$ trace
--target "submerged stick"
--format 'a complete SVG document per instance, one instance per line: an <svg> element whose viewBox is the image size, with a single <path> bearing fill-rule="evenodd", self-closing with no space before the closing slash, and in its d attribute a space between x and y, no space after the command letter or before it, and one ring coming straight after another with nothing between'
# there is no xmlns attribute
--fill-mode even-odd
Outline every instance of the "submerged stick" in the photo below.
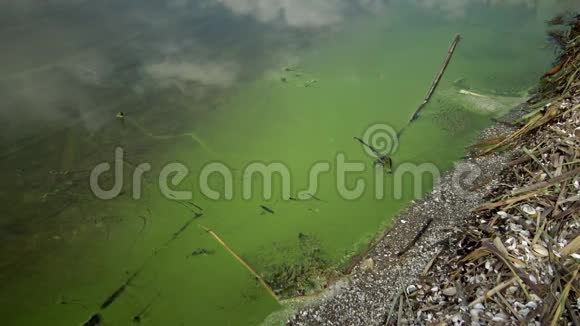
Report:
<svg viewBox="0 0 580 326"><path fill-rule="evenodd" d="M145 262L141 267L127 278L124 283L117 288L108 296L100 306L100 312L106 309L110 306L123 294L131 284L132 281L137 278L140 273L145 267ZM192 218L185 223L180 229L175 232L172 236L164 245L165 247L178 238L196 219L202 216L202 214L195 214ZM100 325L101 318L98 313L92 316L84 325ZM159 250L161 249L157 249L156 252Z"/></svg>
<svg viewBox="0 0 580 326"><path fill-rule="evenodd" d="M417 109L412 116L406 127L405 126L399 133L400 136L404 130L413 122L417 119L420 113L426 106L432 97L446 70L452 57L457 46L461 38L460 34L457 34L454 39L451 45L444 62L442 66L436 75L434 80L424 100Z"/></svg>
<svg viewBox="0 0 580 326"><path fill-rule="evenodd" d="M159 293L157 297L156 297L147 304L144 308L139 311L137 315L134 316L132 320L133 320L134 323L139 324L142 322L143 317L149 310L153 304L160 296L160 294Z"/></svg>
<svg viewBox="0 0 580 326"><path fill-rule="evenodd" d="M103 310L107 308L122 295L130 284L138 275L140 271L139 269L138 271L134 273L119 287L101 304L100 309Z"/></svg>
<svg viewBox="0 0 580 326"><path fill-rule="evenodd" d="M204 215L196 212L193 217L188 220L180 229L176 231L173 235L165 244L166 247L171 243L177 239L182 233L186 231L186 230L194 221Z"/></svg>
<svg viewBox="0 0 580 326"><path fill-rule="evenodd" d="M279 303L279 299L275 293L270 287L256 271L238 255L214 232L208 228L200 225L201 229L202 228L218 241L229 253L249 271L262 285L275 300Z"/></svg>

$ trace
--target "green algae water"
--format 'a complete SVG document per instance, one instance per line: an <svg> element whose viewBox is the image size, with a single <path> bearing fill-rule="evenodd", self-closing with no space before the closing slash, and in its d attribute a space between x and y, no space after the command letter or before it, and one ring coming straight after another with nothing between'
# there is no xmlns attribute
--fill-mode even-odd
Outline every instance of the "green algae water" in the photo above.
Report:
<svg viewBox="0 0 580 326"><path fill-rule="evenodd" d="M307 294L324 286L326 276L344 268L410 201L433 189L434 177L452 167L481 130L513 105L523 101L543 71L549 69L553 53L545 38L545 21L552 13L575 8L572 2L507 1L493 4L483 1L442 1L438 3L415 1L294 1L106 1L60 1L0 4L0 63L1 143L0 230L0 309L4 325L82 325L98 313L102 321L91 325L257 325L284 306L207 229L216 235L267 282L280 299ZM377 128L385 132L382 140L393 160L393 174L372 165L375 158L353 139ZM420 118L406 128L409 118L421 103L457 32L463 36L441 83ZM102 174L98 181L103 190L112 188L122 171L121 190L113 198L100 199L89 179L94 168L105 161L115 167L115 152L123 154L119 170ZM249 172L255 166L277 166L271 182ZM341 176L346 163L363 169ZM158 180L169 170L167 190ZM185 172L181 181L172 183L178 171ZM180 199L181 192L192 192L192 198ZM318 166L325 172L311 177Z"/></svg>

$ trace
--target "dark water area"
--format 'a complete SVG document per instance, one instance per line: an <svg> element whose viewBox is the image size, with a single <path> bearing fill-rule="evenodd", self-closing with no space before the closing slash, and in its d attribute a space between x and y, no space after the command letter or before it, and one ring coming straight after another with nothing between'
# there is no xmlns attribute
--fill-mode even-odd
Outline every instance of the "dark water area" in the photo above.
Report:
<svg viewBox="0 0 580 326"><path fill-rule="evenodd" d="M281 298L303 294L324 286L326 276L342 268L412 200L431 190L437 175L451 168L481 129L525 99L543 72L551 67L554 51L547 41L545 21L555 13L579 8L573 1L392 1L382 0L268 1L242 0L90 1L86 0L12 1L0 3L0 179L0 310L5 325L81 325L97 312L107 325L257 325L287 305L276 300L240 261L246 262ZM435 94L416 122L404 128L427 91L457 32L463 37ZM123 152L118 171L100 174L101 189L113 188L122 170L119 194L105 199L90 180L102 162L115 167L115 151ZM393 158L392 175L373 166L374 156L352 137L364 137ZM276 163L271 183L249 172ZM360 165L363 170L341 176L342 160ZM186 168L183 179L163 186L158 179L178 175ZM233 256L207 229L211 229L238 257ZM180 199L179 191L191 192L191 198ZM313 179L317 167L328 168ZM267 323L281 323L281 319L272 316ZM353 195L360 183L364 189Z"/></svg>

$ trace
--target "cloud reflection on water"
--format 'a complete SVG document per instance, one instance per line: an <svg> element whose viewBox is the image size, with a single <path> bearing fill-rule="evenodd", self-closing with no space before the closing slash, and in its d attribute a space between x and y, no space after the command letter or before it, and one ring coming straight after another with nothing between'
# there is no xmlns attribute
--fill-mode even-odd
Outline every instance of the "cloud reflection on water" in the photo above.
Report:
<svg viewBox="0 0 580 326"><path fill-rule="evenodd" d="M408 2L401 0L149 0L136 1L122 0L102 2L83 0L8 0L0 3L0 40L6 50L0 53L0 61L5 64L0 69L0 95L7 94L1 102L4 107L18 107L17 111L0 110L0 116L15 127L3 129L1 135L10 132L20 133L22 123L63 119L63 108L86 111L102 105L103 100L91 97L91 88L120 87L135 89L178 87L182 92L189 87L216 87L222 89L230 87L249 74L259 75L259 63L283 52L292 58L290 43L315 39L318 30L340 24L361 13L388 13L390 4ZM535 7L538 1L532 0L411 0L411 4L433 15L456 19L464 19L470 5Z"/></svg>
<svg viewBox="0 0 580 326"><path fill-rule="evenodd" d="M205 62L201 63L189 62L161 62L146 66L145 71L152 77L162 83L173 80L180 81L185 81L198 82L207 86L212 86L227 87L232 85L236 80L239 69L238 65L234 63Z"/></svg>
<svg viewBox="0 0 580 326"><path fill-rule="evenodd" d="M215 0L236 14L254 17L258 20L265 23L276 22L280 22L291 27L304 28L315 28L333 25L342 22L347 16L351 8L355 7L370 12L375 12L386 8L388 0L321 0L317 1L303 0Z"/></svg>
<svg viewBox="0 0 580 326"><path fill-rule="evenodd" d="M411 2L418 6L420 8L433 11L437 14L441 14L450 19L464 18L465 17L469 7L475 5L481 5L489 7L512 6L517 6L525 8L535 8L537 5L537 0L412 0Z"/></svg>

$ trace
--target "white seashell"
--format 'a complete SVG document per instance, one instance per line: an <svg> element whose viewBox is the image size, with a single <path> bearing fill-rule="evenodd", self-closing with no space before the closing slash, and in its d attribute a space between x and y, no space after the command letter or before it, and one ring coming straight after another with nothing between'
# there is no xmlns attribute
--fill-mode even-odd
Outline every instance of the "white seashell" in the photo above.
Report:
<svg viewBox="0 0 580 326"><path fill-rule="evenodd" d="M510 226L510 230L514 232L518 232L523 230L522 226L518 224L512 223L510 223L509 226Z"/></svg>
<svg viewBox="0 0 580 326"><path fill-rule="evenodd" d="M473 306L474 309L483 311L484 309L484 305L480 303L478 303Z"/></svg>
<svg viewBox="0 0 580 326"><path fill-rule="evenodd" d="M529 252L528 248L529 246L529 239L522 239L521 245L522 243L522 248L527 252Z"/></svg>
<svg viewBox="0 0 580 326"><path fill-rule="evenodd" d="M485 264L485 266L486 270L490 270L492 269L492 265L490 261L488 259Z"/></svg>
<svg viewBox="0 0 580 326"><path fill-rule="evenodd" d="M534 208L527 204L523 204L525 205L520 206L523 212L529 215L535 215L537 213L535 209L536 208Z"/></svg>
<svg viewBox="0 0 580 326"><path fill-rule="evenodd" d="M503 211L500 211L496 213L500 216L500 217L505 219L505 218L509 217L509 213L508 215L507 213Z"/></svg>
<svg viewBox="0 0 580 326"><path fill-rule="evenodd" d="M519 314L524 317L525 317L529 314L530 310L531 309L525 308L521 310L520 309Z"/></svg>
<svg viewBox="0 0 580 326"><path fill-rule="evenodd" d="M496 315L492 318L492 321L497 322L502 322L502 323L507 321L507 316L504 314L500 313Z"/></svg>
<svg viewBox="0 0 580 326"><path fill-rule="evenodd" d="M514 286L512 286L508 288L507 291L508 294L512 295L516 293L518 289L518 287Z"/></svg>
<svg viewBox="0 0 580 326"><path fill-rule="evenodd" d="M515 302L513 304L516 309L522 309L526 307L526 306L521 303L517 301L513 301Z"/></svg>
<svg viewBox="0 0 580 326"><path fill-rule="evenodd" d="M533 301L531 301L527 303L526 306L528 308L532 310L536 309L537 307L537 303Z"/></svg>
<svg viewBox="0 0 580 326"><path fill-rule="evenodd" d="M470 314L472 317L476 317L484 311L480 309L471 309L470 312Z"/></svg>
<svg viewBox="0 0 580 326"><path fill-rule="evenodd" d="M554 271L551 265L548 265L548 273L550 276L554 276Z"/></svg>
<svg viewBox="0 0 580 326"><path fill-rule="evenodd" d="M527 230L523 230L519 232L521 236L526 237L524 238L529 238L531 235L529 231Z"/></svg>
<svg viewBox="0 0 580 326"><path fill-rule="evenodd" d="M547 174L546 173L542 173L540 176L540 180L542 181L546 179L547 178Z"/></svg>
<svg viewBox="0 0 580 326"><path fill-rule="evenodd" d="M548 250L544 247L538 244L534 244L536 245L533 245L533 251L539 255L539 256L543 257L547 257L549 254Z"/></svg>

